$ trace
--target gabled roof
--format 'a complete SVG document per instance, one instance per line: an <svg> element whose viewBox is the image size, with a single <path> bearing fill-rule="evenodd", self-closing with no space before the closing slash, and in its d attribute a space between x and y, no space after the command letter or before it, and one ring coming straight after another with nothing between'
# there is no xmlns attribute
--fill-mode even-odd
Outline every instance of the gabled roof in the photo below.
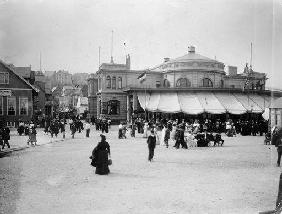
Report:
<svg viewBox="0 0 282 214"><path fill-rule="evenodd" d="M17 73L13 68L13 67L10 66L4 62L0 59L0 63L4 65L4 67L11 71L13 73L26 84L30 87L36 92L38 93L40 91L32 85L22 77L19 75Z"/></svg>

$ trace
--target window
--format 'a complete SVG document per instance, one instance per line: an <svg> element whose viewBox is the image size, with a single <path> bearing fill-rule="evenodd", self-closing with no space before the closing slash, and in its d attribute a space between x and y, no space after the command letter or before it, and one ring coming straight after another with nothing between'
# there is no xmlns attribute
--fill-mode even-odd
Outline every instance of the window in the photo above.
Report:
<svg viewBox="0 0 282 214"><path fill-rule="evenodd" d="M116 89L116 77L113 77L112 80L112 89Z"/></svg>
<svg viewBox="0 0 282 214"><path fill-rule="evenodd" d="M170 86L170 82L166 79L165 79L163 84L165 88L169 88Z"/></svg>
<svg viewBox="0 0 282 214"><path fill-rule="evenodd" d="M3 96L0 96L0 115L3 115Z"/></svg>
<svg viewBox="0 0 282 214"><path fill-rule="evenodd" d="M111 77L109 76L107 76L106 81L106 86L107 88L111 88Z"/></svg>
<svg viewBox="0 0 282 214"><path fill-rule="evenodd" d="M122 87L122 77L118 77L118 89L121 89Z"/></svg>
<svg viewBox="0 0 282 214"><path fill-rule="evenodd" d="M181 78L177 80L176 87L191 87L191 83L188 79L184 78Z"/></svg>
<svg viewBox="0 0 282 214"><path fill-rule="evenodd" d="M8 115L16 115L16 98L14 97L8 97L7 100L7 109Z"/></svg>
<svg viewBox="0 0 282 214"><path fill-rule="evenodd" d="M108 115L115 115L120 114L120 102L117 100L111 100L109 101L108 102Z"/></svg>
<svg viewBox="0 0 282 214"><path fill-rule="evenodd" d="M213 87L213 85L212 81L208 78L204 78L202 81L203 85L203 87Z"/></svg>
<svg viewBox="0 0 282 214"><path fill-rule="evenodd" d="M19 100L19 114L22 115L28 115L28 98L26 97L20 97Z"/></svg>
<svg viewBox="0 0 282 214"><path fill-rule="evenodd" d="M9 73L7 72L0 72L0 84L9 84Z"/></svg>

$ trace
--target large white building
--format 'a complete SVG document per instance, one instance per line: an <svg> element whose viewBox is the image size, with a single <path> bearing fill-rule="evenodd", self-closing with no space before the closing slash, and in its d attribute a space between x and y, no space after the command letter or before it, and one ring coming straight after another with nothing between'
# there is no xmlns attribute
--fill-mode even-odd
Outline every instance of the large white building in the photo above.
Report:
<svg viewBox="0 0 282 214"><path fill-rule="evenodd" d="M214 114L229 115L243 115L247 113L262 113L269 104L270 100L270 91L265 90L266 74L255 72L250 67L246 66L245 70L241 73L237 73L237 67L233 66L228 66L226 74L224 63L218 61L201 55L196 52L195 47L191 46L186 54L180 57L174 59L164 58L164 62L150 69L134 71L130 69L130 59L127 55L126 64L103 63L95 74L91 74L88 79L89 99L89 110L91 115L95 117L105 116L117 121L124 120L130 120L133 114L146 109L146 112L151 112L151 116L157 113L173 114L178 113L183 113L186 115L201 115L205 117L209 117ZM146 80L142 83L137 79L140 75L146 73Z"/></svg>

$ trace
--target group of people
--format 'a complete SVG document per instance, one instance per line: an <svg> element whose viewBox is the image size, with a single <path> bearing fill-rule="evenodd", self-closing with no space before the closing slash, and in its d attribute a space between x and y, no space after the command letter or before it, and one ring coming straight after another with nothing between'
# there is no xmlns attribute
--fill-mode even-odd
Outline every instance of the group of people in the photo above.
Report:
<svg viewBox="0 0 282 214"><path fill-rule="evenodd" d="M37 140L36 135L37 135L36 126L32 121L29 123L25 123L21 121L20 123L19 121L19 125L17 129L19 135L26 134L24 135L28 136L27 144L30 145L35 145L37 144Z"/></svg>

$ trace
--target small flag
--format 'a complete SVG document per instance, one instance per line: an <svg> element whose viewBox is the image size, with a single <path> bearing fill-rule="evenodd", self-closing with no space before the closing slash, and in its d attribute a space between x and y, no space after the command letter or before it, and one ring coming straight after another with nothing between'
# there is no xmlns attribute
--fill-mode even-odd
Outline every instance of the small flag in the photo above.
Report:
<svg viewBox="0 0 282 214"><path fill-rule="evenodd" d="M146 79L146 70L145 72L138 76L137 78L140 82L142 84Z"/></svg>

